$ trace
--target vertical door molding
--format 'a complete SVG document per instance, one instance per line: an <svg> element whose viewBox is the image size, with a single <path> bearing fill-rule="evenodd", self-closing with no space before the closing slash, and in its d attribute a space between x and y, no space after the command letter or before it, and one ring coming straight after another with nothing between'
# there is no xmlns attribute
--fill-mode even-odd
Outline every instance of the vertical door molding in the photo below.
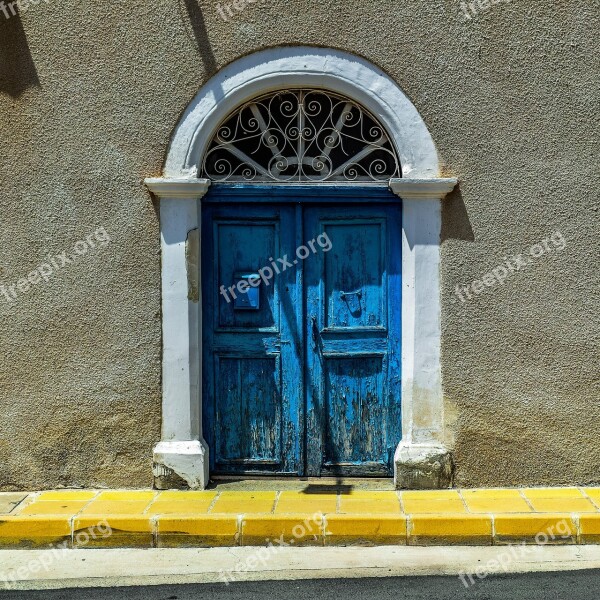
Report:
<svg viewBox="0 0 600 600"><path fill-rule="evenodd" d="M162 301L162 426L161 441L154 447L153 468L156 488L161 489L187 486L193 489L205 489L209 478L208 447L202 437L200 383L201 379L200 340L201 314L199 244L199 201L207 192L210 182L202 179L184 179L152 178L144 180L148 189L159 198L160 211Z"/></svg>
<svg viewBox="0 0 600 600"><path fill-rule="evenodd" d="M457 184L456 178L434 178L430 179L391 179L390 189L402 199L403 210L402 262L402 439L395 452L395 487L421 489L450 487L452 483L452 456L444 441L444 419L440 356L441 337L440 282L441 201Z"/></svg>

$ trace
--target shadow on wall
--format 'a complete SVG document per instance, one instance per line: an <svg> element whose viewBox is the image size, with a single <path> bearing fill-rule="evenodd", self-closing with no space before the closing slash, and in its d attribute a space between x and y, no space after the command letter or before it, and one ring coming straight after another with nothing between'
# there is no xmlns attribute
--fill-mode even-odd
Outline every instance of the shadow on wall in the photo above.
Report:
<svg viewBox="0 0 600 600"><path fill-rule="evenodd" d="M466 207L464 203L459 183L452 193L445 198L442 203L442 222L441 241L443 242L448 239L453 239L473 242L475 239L474 233L471 226Z"/></svg>
<svg viewBox="0 0 600 600"><path fill-rule="evenodd" d="M209 41L206 25L202 9L199 5L198 0L178 0L181 14L186 31L199 50L200 56L207 76L211 76L216 73L217 69L216 61L211 47Z"/></svg>
<svg viewBox="0 0 600 600"><path fill-rule="evenodd" d="M19 96L30 87L41 87L35 67L30 52L27 40L19 14L6 19L0 12L0 91L8 94L14 98Z"/></svg>

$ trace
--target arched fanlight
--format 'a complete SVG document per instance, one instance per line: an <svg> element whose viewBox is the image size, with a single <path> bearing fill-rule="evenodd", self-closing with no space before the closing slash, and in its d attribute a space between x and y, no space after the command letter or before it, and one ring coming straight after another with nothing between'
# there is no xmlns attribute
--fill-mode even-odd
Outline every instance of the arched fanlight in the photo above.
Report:
<svg viewBox="0 0 600 600"><path fill-rule="evenodd" d="M323 90L307 89L290 89L261 96L242 105L219 126L208 148L202 164L202 176L217 182L278 182L297 183L334 181L345 182L383 182L401 175L400 163L395 149L386 131L376 118L355 102L343 96Z"/></svg>

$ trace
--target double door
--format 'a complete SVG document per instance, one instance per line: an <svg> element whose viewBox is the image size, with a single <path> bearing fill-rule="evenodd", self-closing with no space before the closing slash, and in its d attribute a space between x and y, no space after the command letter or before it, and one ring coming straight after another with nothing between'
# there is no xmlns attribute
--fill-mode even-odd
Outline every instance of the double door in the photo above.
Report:
<svg viewBox="0 0 600 600"><path fill-rule="evenodd" d="M212 474L294 475L301 476L391 476L394 450L401 437L400 391L401 287L401 211L398 203L314 202L285 196L274 201L248 203L246 198L212 192L202 207L203 395L203 434L209 445Z"/></svg>

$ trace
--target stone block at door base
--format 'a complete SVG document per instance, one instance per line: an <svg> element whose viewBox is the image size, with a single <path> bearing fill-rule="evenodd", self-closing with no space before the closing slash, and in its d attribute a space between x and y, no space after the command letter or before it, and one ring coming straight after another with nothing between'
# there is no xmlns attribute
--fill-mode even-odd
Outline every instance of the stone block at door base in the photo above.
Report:
<svg viewBox="0 0 600 600"><path fill-rule="evenodd" d="M452 487L453 479L453 465L452 454L443 447L433 446L417 446L400 444L394 457L395 467L395 484L397 489L443 489Z"/></svg>
<svg viewBox="0 0 600 600"><path fill-rule="evenodd" d="M205 489L209 481L208 448L204 440L193 440L189 441L162 441L154 449L153 474L156 489L184 489L201 490Z"/></svg>

